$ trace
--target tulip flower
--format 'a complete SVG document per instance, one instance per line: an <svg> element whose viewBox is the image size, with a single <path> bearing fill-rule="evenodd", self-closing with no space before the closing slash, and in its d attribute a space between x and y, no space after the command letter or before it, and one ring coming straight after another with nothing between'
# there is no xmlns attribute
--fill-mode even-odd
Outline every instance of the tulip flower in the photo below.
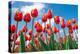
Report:
<svg viewBox="0 0 80 54"><path fill-rule="evenodd" d="M71 20L67 20L66 25L67 27L71 27Z"/></svg>
<svg viewBox="0 0 80 54"><path fill-rule="evenodd" d="M42 22L44 22L44 27L46 31L46 24L47 18L47 14L43 14L42 18ZM47 37L46 32L44 32L46 37L46 43L47 41Z"/></svg>
<svg viewBox="0 0 80 54"><path fill-rule="evenodd" d="M29 29L28 34L32 36L32 30L30 30Z"/></svg>
<svg viewBox="0 0 80 54"><path fill-rule="evenodd" d="M52 26L50 24L46 24L46 28L48 29Z"/></svg>
<svg viewBox="0 0 80 54"><path fill-rule="evenodd" d="M23 18L22 12L16 11L15 15L14 16L14 20L17 22L16 27L16 33L17 35L18 23L18 22L22 21L22 16ZM14 52L15 45L15 41L14 40L13 52ZM16 38L16 37L15 36L15 38Z"/></svg>
<svg viewBox="0 0 80 54"><path fill-rule="evenodd" d="M47 15L45 14L43 14L42 18L42 22L46 23L45 22L47 21Z"/></svg>
<svg viewBox="0 0 80 54"><path fill-rule="evenodd" d="M31 21L31 17L29 13L26 13L24 16L24 20L26 23Z"/></svg>
<svg viewBox="0 0 80 54"><path fill-rule="evenodd" d="M39 24L40 26L39 22L35 22L34 25L35 29Z"/></svg>
<svg viewBox="0 0 80 54"><path fill-rule="evenodd" d="M47 15L48 20L49 19L50 26L51 26L51 22L52 14L51 10L48 10ZM50 27L50 29L51 29L51 28Z"/></svg>
<svg viewBox="0 0 80 54"><path fill-rule="evenodd" d="M49 29L47 29L47 32L49 36L51 35L52 31Z"/></svg>
<svg viewBox="0 0 80 54"><path fill-rule="evenodd" d="M30 36L25 36L25 41L30 41L31 40Z"/></svg>
<svg viewBox="0 0 80 54"><path fill-rule="evenodd" d="M18 11L17 10L14 16L14 20L17 21L17 22L22 21L22 13Z"/></svg>
<svg viewBox="0 0 80 54"><path fill-rule="evenodd" d="M42 32L43 28L42 29L42 25L38 25L36 28L36 30L38 33Z"/></svg>
<svg viewBox="0 0 80 54"><path fill-rule="evenodd" d="M31 21L31 18L30 13L26 13L24 16L24 20L26 23L25 29L27 29L27 23ZM27 32L26 30L25 33Z"/></svg>
<svg viewBox="0 0 80 54"><path fill-rule="evenodd" d="M34 21L34 17L35 19L38 15L38 11L35 7L35 9L32 9L31 12L31 16L33 17L32 22L32 36L33 34L33 29ZM34 44L34 36L33 36L32 37L32 41Z"/></svg>
<svg viewBox="0 0 80 54"><path fill-rule="evenodd" d="M22 31L23 32L27 32L27 30L28 30L26 26L23 26Z"/></svg>
<svg viewBox="0 0 80 54"><path fill-rule="evenodd" d="M68 30L69 33L73 33L73 29L71 25Z"/></svg>
<svg viewBox="0 0 80 54"><path fill-rule="evenodd" d="M61 22L61 28L63 28L64 29L66 25L65 24L64 19L62 19Z"/></svg>
<svg viewBox="0 0 80 54"><path fill-rule="evenodd" d="M48 10L47 14L47 18L50 19L52 18L52 14L51 10Z"/></svg>
<svg viewBox="0 0 80 54"><path fill-rule="evenodd" d="M16 45L20 45L20 43L17 39L15 43Z"/></svg>
<svg viewBox="0 0 80 54"><path fill-rule="evenodd" d="M31 15L34 19L35 18L38 16L38 10L36 8L31 11Z"/></svg>
<svg viewBox="0 0 80 54"><path fill-rule="evenodd" d="M72 22L74 25L76 22L76 21L73 17Z"/></svg>
<svg viewBox="0 0 80 54"><path fill-rule="evenodd" d="M14 25L10 25L10 29L8 29L12 32L10 33L14 33L16 30L16 26Z"/></svg>
<svg viewBox="0 0 80 54"><path fill-rule="evenodd" d="M54 16L54 22L57 24L59 24L60 21L59 16Z"/></svg>
<svg viewBox="0 0 80 54"><path fill-rule="evenodd" d="M58 29L54 26L53 28L52 26L52 31L56 34L58 31Z"/></svg>

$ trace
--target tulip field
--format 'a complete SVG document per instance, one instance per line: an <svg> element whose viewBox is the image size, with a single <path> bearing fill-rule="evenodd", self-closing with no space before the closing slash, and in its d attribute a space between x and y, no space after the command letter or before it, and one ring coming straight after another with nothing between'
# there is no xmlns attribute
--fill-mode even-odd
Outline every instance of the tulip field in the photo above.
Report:
<svg viewBox="0 0 80 54"><path fill-rule="evenodd" d="M54 4L40 3L24 2L17 2L19 1L11 2L10 0L9 5L9 52L13 53L18 52L18 53L21 52L30 52L45 51L63 50L76 49L78 49L78 22L77 13L76 15L77 11L77 6L73 5L58 4ZM68 7L69 5L69 9Z"/></svg>

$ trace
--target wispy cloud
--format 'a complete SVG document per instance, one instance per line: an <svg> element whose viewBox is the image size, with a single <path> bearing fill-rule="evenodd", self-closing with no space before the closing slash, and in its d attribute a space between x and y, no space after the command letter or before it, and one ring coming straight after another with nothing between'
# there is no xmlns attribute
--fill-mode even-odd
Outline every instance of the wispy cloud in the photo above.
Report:
<svg viewBox="0 0 80 54"><path fill-rule="evenodd" d="M44 4L40 3L34 3L33 5L29 6L23 6L21 9L22 13L23 11L23 15L27 12L29 12L30 13L32 9L37 8L39 12L43 7L44 9Z"/></svg>

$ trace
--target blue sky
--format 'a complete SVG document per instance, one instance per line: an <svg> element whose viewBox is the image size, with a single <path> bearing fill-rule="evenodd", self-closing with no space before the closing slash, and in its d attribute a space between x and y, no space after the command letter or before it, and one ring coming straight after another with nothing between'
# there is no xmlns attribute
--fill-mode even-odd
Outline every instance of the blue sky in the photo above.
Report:
<svg viewBox="0 0 80 54"><path fill-rule="evenodd" d="M33 6L34 6L39 9L38 16L35 20L36 21L40 21L41 25L42 23L40 20L42 16L42 14L46 13L48 10L49 9L53 10L52 11L53 17L58 15L59 16L60 16L66 20L70 19L75 18L78 24L78 6L76 5L71 5L61 4L49 3L51 4L45 3L39 3L27 2L23 2L15 1L13 2L12 3L12 11L11 15L12 13L11 20L11 24L16 24L16 21L15 23L13 16L14 18L14 12L17 10L24 12L23 13L28 10L34 8ZM18 26L18 29L19 31L22 27L22 25L25 25L25 22L23 21L21 22L20 22ZM31 26L32 20L29 24L28 22L28 29L31 29L32 25ZM54 22L53 24L55 25ZM29 7L30 5L30 9Z"/></svg>

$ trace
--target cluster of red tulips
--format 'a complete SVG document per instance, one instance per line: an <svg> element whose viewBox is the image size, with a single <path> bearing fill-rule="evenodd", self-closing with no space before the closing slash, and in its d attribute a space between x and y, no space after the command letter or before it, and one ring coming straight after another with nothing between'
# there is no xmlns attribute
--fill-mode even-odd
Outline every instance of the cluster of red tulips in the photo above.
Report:
<svg viewBox="0 0 80 54"><path fill-rule="evenodd" d="M50 11L49 9L48 12L44 14L43 14L41 19L44 24L44 26L38 22L35 22L35 18L37 18L38 14L39 14L37 9L36 8L32 10L31 13L27 13L23 16L22 12L18 11L17 10L14 16L14 19L16 23L16 25L12 25L12 23L9 27L10 35L10 41L11 39L10 43L11 47L11 52L22 52L37 51L42 51L57 50L72 49L77 49L78 47L77 38L78 40L77 35L78 24L77 24L75 19L74 18L70 20L65 21L63 17L60 21L60 16L54 16L53 18L52 13L51 9ZM23 19L25 23L21 30L18 30L19 21L20 23ZM27 24L32 20L32 24L30 25L32 25L32 29L28 29L28 28ZM54 23L58 26L52 26L51 28L51 19L54 18L54 22L53 25ZM63 38L60 32L61 29L59 28L61 27L63 31L64 36ZM49 21L49 22L47 25L46 23L48 19ZM24 43L29 42L27 45ZM19 41L18 39L17 41L18 37L20 37ZM76 35L73 35L73 31L75 34ZM64 29L67 28L68 28L68 30ZM53 38L56 37L56 40ZM64 32L69 31L66 33ZM36 32L33 31L35 30Z"/></svg>

